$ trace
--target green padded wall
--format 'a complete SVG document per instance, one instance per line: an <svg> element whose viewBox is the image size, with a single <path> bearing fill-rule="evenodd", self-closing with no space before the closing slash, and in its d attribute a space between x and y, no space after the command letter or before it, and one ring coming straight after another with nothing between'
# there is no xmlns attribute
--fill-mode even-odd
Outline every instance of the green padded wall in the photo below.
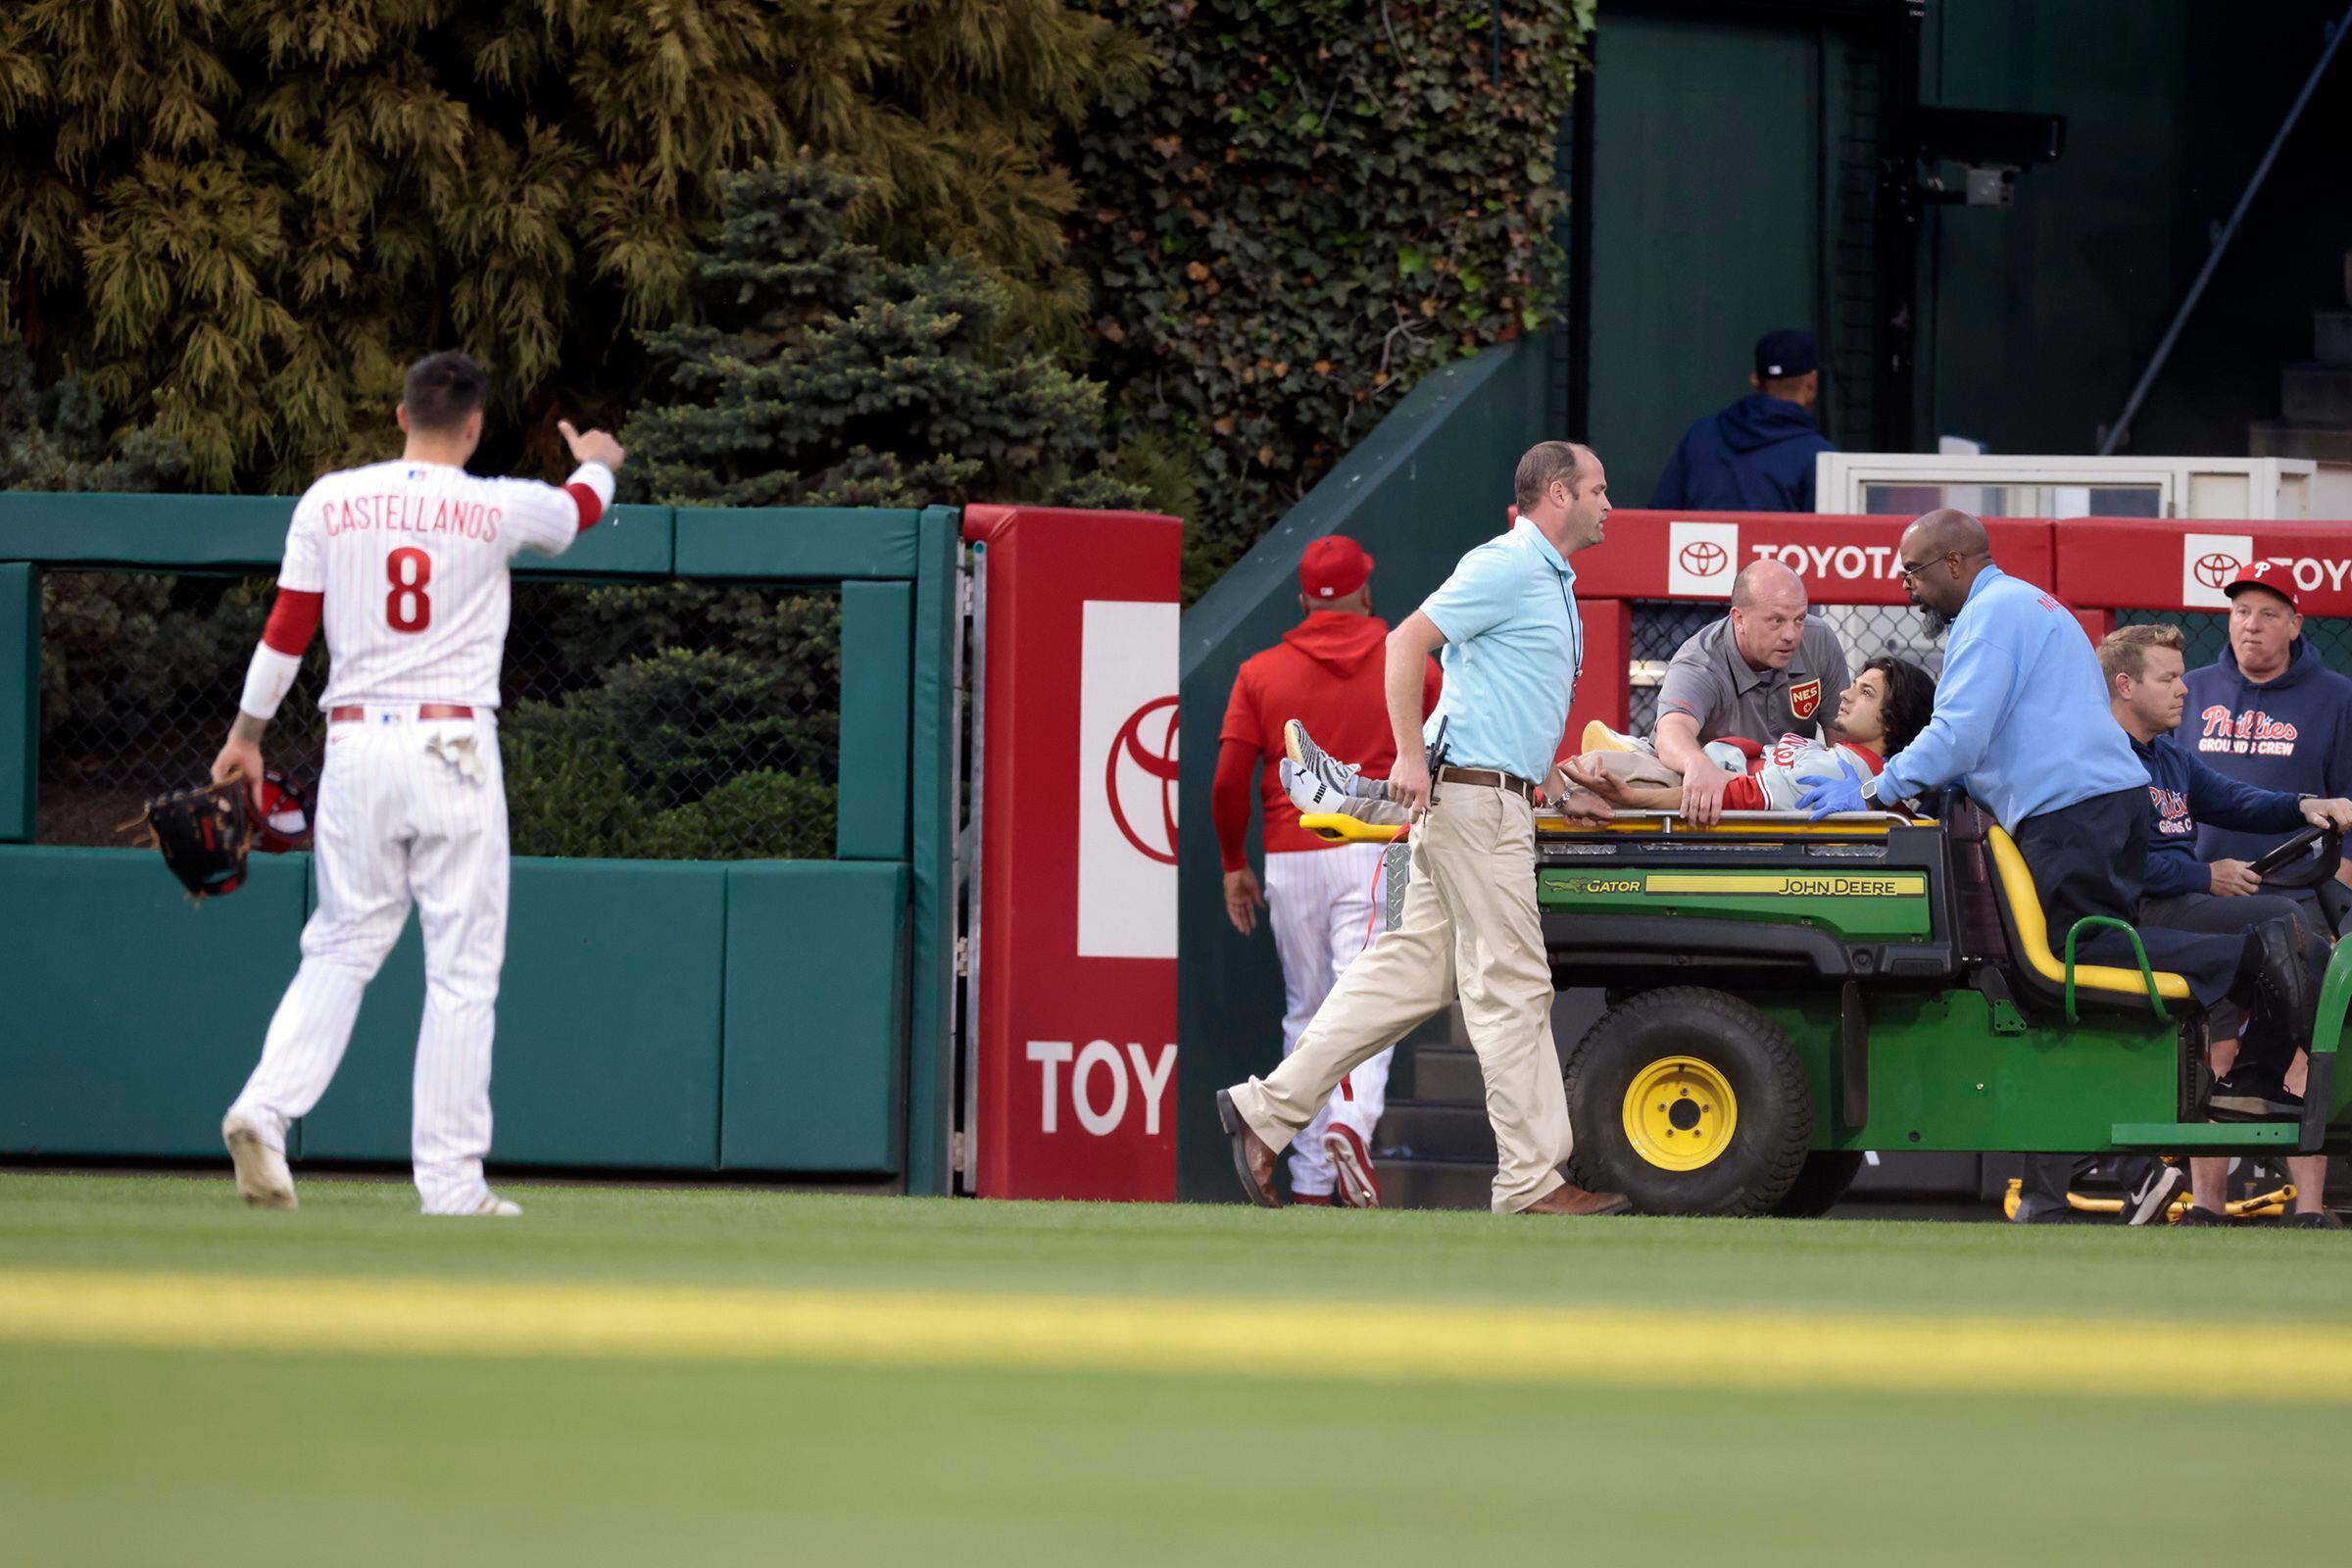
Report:
<svg viewBox="0 0 2352 1568"><path fill-rule="evenodd" d="M906 985L908 871L905 864L834 862L736 862L727 868L725 1114L720 1158L725 1168L886 1174L900 1170Z"/></svg>
<svg viewBox="0 0 2352 1568"><path fill-rule="evenodd" d="M688 507L676 512L674 568L678 576L697 578L910 578L915 574L918 512L872 509L711 509Z"/></svg>
<svg viewBox="0 0 2352 1568"><path fill-rule="evenodd" d="M907 858L913 585L909 582L850 581L842 583L840 755L836 856L843 860L904 859Z"/></svg>
<svg viewBox="0 0 2352 1568"><path fill-rule="evenodd" d="M38 733L37 681L0 676L0 842L29 842L35 833ZM0 563L0 669L37 670L39 662L38 577L31 564L24 563Z"/></svg>
<svg viewBox="0 0 2352 1568"><path fill-rule="evenodd" d="M164 564L192 568L215 566L273 570L281 560L294 498L165 495L103 495L0 492L0 559L19 558L64 564ZM673 508L626 505L615 510L559 559L526 552L516 559L517 570L561 576L667 575L671 568Z"/></svg>
<svg viewBox="0 0 2352 1568"><path fill-rule="evenodd" d="M725 868L710 864L516 858L513 866L508 947L499 1003L493 1080L493 1162L714 1169L718 1154L721 958L725 921ZM413 917L367 996L352 1046L333 1087L302 1128L305 1156L406 1160L409 1153L412 1068L424 993L418 924Z"/></svg>
<svg viewBox="0 0 2352 1568"><path fill-rule="evenodd" d="M0 1027L0 1149L15 1154L122 1154L220 1157L220 1119L252 1068L276 1001L295 967L309 877L309 856L255 857L244 889L194 906L152 852L18 846L0 853L0 995L7 998L7 1023Z"/></svg>
<svg viewBox="0 0 2352 1568"><path fill-rule="evenodd" d="M529 576L666 575L671 568L674 508L626 504L612 509L560 557L551 558L532 551L520 552L514 559L514 570Z"/></svg>

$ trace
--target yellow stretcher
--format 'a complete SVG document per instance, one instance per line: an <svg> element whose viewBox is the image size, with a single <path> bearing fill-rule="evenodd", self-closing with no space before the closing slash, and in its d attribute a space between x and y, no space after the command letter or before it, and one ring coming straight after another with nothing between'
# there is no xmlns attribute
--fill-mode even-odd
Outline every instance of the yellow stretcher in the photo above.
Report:
<svg viewBox="0 0 2352 1568"><path fill-rule="evenodd" d="M2289 1182L2274 1190L2228 1202L2227 1213L2230 1219L2274 1218L2287 1211L2297 1196L2297 1188ZM2087 1197L2070 1190L2067 1196L2070 1207L2082 1212L2115 1215L2123 1210L2123 1199ZM2022 1179L2011 1178L2003 1198L2003 1216L2014 1219L2021 1199ZM2168 1205L2163 1217L2166 1223L2177 1223L2191 1205L2191 1196L2183 1191Z"/></svg>

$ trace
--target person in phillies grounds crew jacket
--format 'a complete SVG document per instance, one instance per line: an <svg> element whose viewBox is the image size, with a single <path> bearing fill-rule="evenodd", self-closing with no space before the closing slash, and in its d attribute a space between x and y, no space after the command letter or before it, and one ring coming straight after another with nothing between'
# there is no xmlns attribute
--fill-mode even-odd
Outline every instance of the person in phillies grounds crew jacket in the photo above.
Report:
<svg viewBox="0 0 2352 1568"><path fill-rule="evenodd" d="M1652 494L1651 509L1761 512L1810 512L1815 510L1815 456L1834 447L1821 433L1810 412L1819 394L1819 350L1812 332L1784 328L1766 334L1756 342L1750 395L1690 426L1674 451Z"/></svg>
<svg viewBox="0 0 2352 1568"><path fill-rule="evenodd" d="M2302 637L2303 622L2296 588L2285 562L2263 562L2249 566L2224 590L2230 601L2228 645L2215 663L2187 672L2180 745L2218 773L2260 788L2330 798L2352 796L2352 680L2324 666L2316 651ZM2285 835L2200 824L2196 846L2197 858L2239 872ZM2338 876L2352 885L2352 860Z"/></svg>
<svg viewBox="0 0 2352 1568"><path fill-rule="evenodd" d="M1297 715L1377 760L1385 772L1396 753L1383 691L1388 625L1370 612L1373 559L1349 538L1331 536L1310 543L1301 562L1299 603L1306 616L1275 646L1243 662L1222 723L1211 813L1222 858L1227 911L1237 932L1252 934L1258 907L1267 908L1284 976L1283 1054L1289 1054L1336 981L1369 942L1383 848L1376 844L1333 844L1304 831L1282 781L1286 721ZM1353 1069L1293 1145L1290 1160L1294 1200L1369 1208L1380 1204L1369 1143L1383 1110L1392 1052L1383 1052ZM1260 773L1265 877L1262 893L1248 863L1245 846L1251 775ZM1421 710L1435 709L1442 685L1438 664L1425 662Z"/></svg>
<svg viewBox="0 0 2352 1568"><path fill-rule="evenodd" d="M2115 716L2149 774L2150 831L2139 924L2232 934L2268 918L2302 922L2313 990L2325 979L2329 941L2309 903L2263 891L2237 862L2209 863L2197 858L2194 841L2206 826L2281 836L2311 825L2352 828L2352 801L2307 797L2238 783L2200 761L2177 736L2184 709L2183 637L2177 626L2139 624L2117 629L2097 649ZM2207 1105L2217 1119L2293 1115L2302 1107L2286 1079L2308 1059L2286 1029L2275 1026L2264 1032L2299 1060L2263 1061L2241 1047L2243 1015L2232 1004L2212 1009L2210 1057L2218 1075ZM2290 1156L2286 1163L2297 1194L2291 1225L2315 1228L2340 1228L2324 1204L2325 1154ZM2182 1222L2203 1225L2225 1224L2227 1158L2201 1157L2190 1160L2193 1204Z"/></svg>

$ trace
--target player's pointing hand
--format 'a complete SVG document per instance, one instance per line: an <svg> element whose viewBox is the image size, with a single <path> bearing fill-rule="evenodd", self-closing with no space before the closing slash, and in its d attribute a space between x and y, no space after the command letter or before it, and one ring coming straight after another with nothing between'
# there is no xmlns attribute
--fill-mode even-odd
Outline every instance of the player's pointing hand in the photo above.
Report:
<svg viewBox="0 0 2352 1568"><path fill-rule="evenodd" d="M600 429L579 430L566 419L560 419L558 428L576 463L597 463L616 471L624 463L625 451L614 437Z"/></svg>

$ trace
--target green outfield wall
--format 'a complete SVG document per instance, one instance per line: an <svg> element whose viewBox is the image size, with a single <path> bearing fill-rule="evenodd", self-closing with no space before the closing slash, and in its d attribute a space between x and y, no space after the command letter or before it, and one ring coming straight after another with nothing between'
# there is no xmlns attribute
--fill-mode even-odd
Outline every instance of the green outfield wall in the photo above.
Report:
<svg viewBox="0 0 2352 1568"><path fill-rule="evenodd" d="M519 858L514 864L496 1050L494 1163L699 1172L747 1171L896 1180L919 1194L947 1191L952 1022L958 514L954 509L738 511L623 507L558 561L516 564L525 573L575 580L838 583L843 598L840 800L833 860L635 861ZM184 571L272 571L279 562L290 499L0 493L0 1156L218 1156L220 1115L251 1068L271 1012L299 959L298 936L314 901L308 855L257 856L239 893L193 906L150 852L35 845L40 571L45 565ZM368 991L346 1060L327 1099L294 1130L289 1150L300 1161L406 1159L415 1038L424 995L420 941L412 920Z"/></svg>

